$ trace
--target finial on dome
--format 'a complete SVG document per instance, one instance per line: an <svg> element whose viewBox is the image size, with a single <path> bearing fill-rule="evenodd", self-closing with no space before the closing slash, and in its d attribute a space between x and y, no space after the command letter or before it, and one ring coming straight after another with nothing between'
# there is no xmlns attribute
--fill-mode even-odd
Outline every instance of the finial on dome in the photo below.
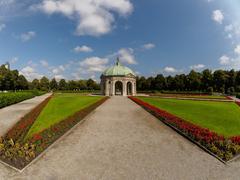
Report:
<svg viewBox="0 0 240 180"><path fill-rule="evenodd" d="M119 66L120 64L120 60L118 56L117 58L116 65Z"/></svg>

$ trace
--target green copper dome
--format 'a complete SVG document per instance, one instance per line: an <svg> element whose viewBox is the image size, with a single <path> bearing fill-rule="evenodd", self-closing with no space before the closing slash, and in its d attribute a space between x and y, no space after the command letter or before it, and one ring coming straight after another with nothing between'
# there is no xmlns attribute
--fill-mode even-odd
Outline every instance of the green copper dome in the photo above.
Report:
<svg viewBox="0 0 240 180"><path fill-rule="evenodd" d="M135 76L135 73L129 68L122 65L119 61L119 59L118 59L115 65L109 68L104 71L103 76L124 76L131 75Z"/></svg>

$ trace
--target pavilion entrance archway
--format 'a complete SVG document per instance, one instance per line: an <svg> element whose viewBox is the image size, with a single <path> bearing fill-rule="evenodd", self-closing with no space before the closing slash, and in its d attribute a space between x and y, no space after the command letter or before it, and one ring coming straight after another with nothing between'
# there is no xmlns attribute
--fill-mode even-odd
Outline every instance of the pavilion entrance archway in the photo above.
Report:
<svg viewBox="0 0 240 180"><path fill-rule="evenodd" d="M117 81L115 84L115 95L118 96L122 96L123 94L123 83L121 81Z"/></svg>
<svg viewBox="0 0 240 180"><path fill-rule="evenodd" d="M127 95L129 96L133 95L133 86L131 82L128 82L127 85Z"/></svg>

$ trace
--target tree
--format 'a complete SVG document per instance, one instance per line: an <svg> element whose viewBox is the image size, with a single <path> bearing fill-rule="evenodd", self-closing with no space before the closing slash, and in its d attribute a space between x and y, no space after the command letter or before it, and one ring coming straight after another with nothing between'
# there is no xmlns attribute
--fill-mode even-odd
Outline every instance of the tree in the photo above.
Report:
<svg viewBox="0 0 240 180"><path fill-rule="evenodd" d="M20 90L25 90L29 89L29 85L27 79L22 75L20 75L17 80L16 87L18 90L22 89Z"/></svg>
<svg viewBox="0 0 240 180"><path fill-rule="evenodd" d="M225 87L226 91L228 88L230 92L231 91L233 93L232 91L235 91L236 84L235 86L236 82L235 84L236 80L236 73L233 69L230 71L226 72L226 83Z"/></svg>
<svg viewBox="0 0 240 180"><path fill-rule="evenodd" d="M57 90L58 88L58 84L55 78L53 78L50 83L50 89L53 90Z"/></svg>
<svg viewBox="0 0 240 180"><path fill-rule="evenodd" d="M68 89L70 90L74 90L78 89L78 85L76 81L71 80L71 81L68 82Z"/></svg>
<svg viewBox="0 0 240 180"><path fill-rule="evenodd" d="M151 87L151 89L160 91L161 90L165 89L166 85L166 81L164 76L161 74L160 74L156 76L153 80L151 84L152 84Z"/></svg>
<svg viewBox="0 0 240 180"><path fill-rule="evenodd" d="M167 90L176 90L176 82L174 77L170 76L169 75L166 79L167 83Z"/></svg>
<svg viewBox="0 0 240 180"><path fill-rule="evenodd" d="M139 91L143 91L144 89L144 85L146 82L146 78L142 76L142 77L139 78L138 76L136 80L137 84L137 90Z"/></svg>
<svg viewBox="0 0 240 180"><path fill-rule="evenodd" d="M193 70L192 69L188 76L189 88L191 91L198 91L200 89L201 81L201 74L198 73Z"/></svg>
<svg viewBox="0 0 240 180"><path fill-rule="evenodd" d="M38 79L34 79L31 84L31 88L34 89L40 89L40 83Z"/></svg>
<svg viewBox="0 0 240 180"><path fill-rule="evenodd" d="M87 85L86 81L82 80L79 80L78 83L78 88L81 90L86 90L87 89Z"/></svg>
<svg viewBox="0 0 240 180"><path fill-rule="evenodd" d="M40 80L40 89L44 91L48 91L50 87L49 85L50 85L48 78L44 76L44 78L43 76Z"/></svg>
<svg viewBox="0 0 240 180"><path fill-rule="evenodd" d="M215 85L215 90L219 92L224 93L226 78L226 73L222 70L218 70L214 72L213 75L214 87Z"/></svg>
<svg viewBox="0 0 240 180"><path fill-rule="evenodd" d="M208 89L210 87L212 87L213 83L213 77L212 72L208 69L207 69L203 71L202 74L202 78L201 82L202 81L201 85L201 89L204 91Z"/></svg>
<svg viewBox="0 0 240 180"><path fill-rule="evenodd" d="M185 74L180 74L182 75L177 75L175 76L176 90L183 91L185 91L187 79Z"/></svg>
<svg viewBox="0 0 240 180"><path fill-rule="evenodd" d="M61 79L59 82L59 88L57 89L62 90L67 90L67 85L68 87L66 80L65 79Z"/></svg>
<svg viewBox="0 0 240 180"><path fill-rule="evenodd" d="M99 89L99 86L94 80L90 79L88 81L87 79L86 85L87 83L87 88L90 90L95 90Z"/></svg>
<svg viewBox="0 0 240 180"><path fill-rule="evenodd" d="M240 87L240 72L239 70L236 74L235 85L237 88L239 86ZM240 90L240 88L238 89Z"/></svg>

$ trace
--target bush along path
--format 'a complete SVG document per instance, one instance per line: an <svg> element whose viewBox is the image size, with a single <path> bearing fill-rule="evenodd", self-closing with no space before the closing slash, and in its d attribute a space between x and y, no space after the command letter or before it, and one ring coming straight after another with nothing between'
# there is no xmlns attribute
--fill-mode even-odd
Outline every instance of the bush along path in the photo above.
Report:
<svg viewBox="0 0 240 180"><path fill-rule="evenodd" d="M73 115L43 131L39 133L34 135L31 139L24 139L25 136L38 116L49 100L48 99L37 107L32 111L25 117L14 127L7 133L5 137L0 138L0 160L18 170L22 170L25 167L41 154L51 145L68 131L81 121L85 117L91 112L107 100L108 98L106 97L91 105L86 108L81 110Z"/></svg>
<svg viewBox="0 0 240 180"><path fill-rule="evenodd" d="M205 150L206 150L219 159L224 162L226 162L232 159L238 155L240 154L240 136L233 137L227 138L209 130L210 129L203 128L199 126L195 125L167 112L149 104L137 98L133 97L129 97L130 99L142 107L150 113L159 119L163 122L179 132L186 137L201 147Z"/></svg>
<svg viewBox="0 0 240 180"><path fill-rule="evenodd" d="M45 92L33 91L24 91L22 92L16 92L4 93L0 93L0 108L2 108L10 105L15 104L28 99L34 98L35 96L39 96L45 94Z"/></svg>

